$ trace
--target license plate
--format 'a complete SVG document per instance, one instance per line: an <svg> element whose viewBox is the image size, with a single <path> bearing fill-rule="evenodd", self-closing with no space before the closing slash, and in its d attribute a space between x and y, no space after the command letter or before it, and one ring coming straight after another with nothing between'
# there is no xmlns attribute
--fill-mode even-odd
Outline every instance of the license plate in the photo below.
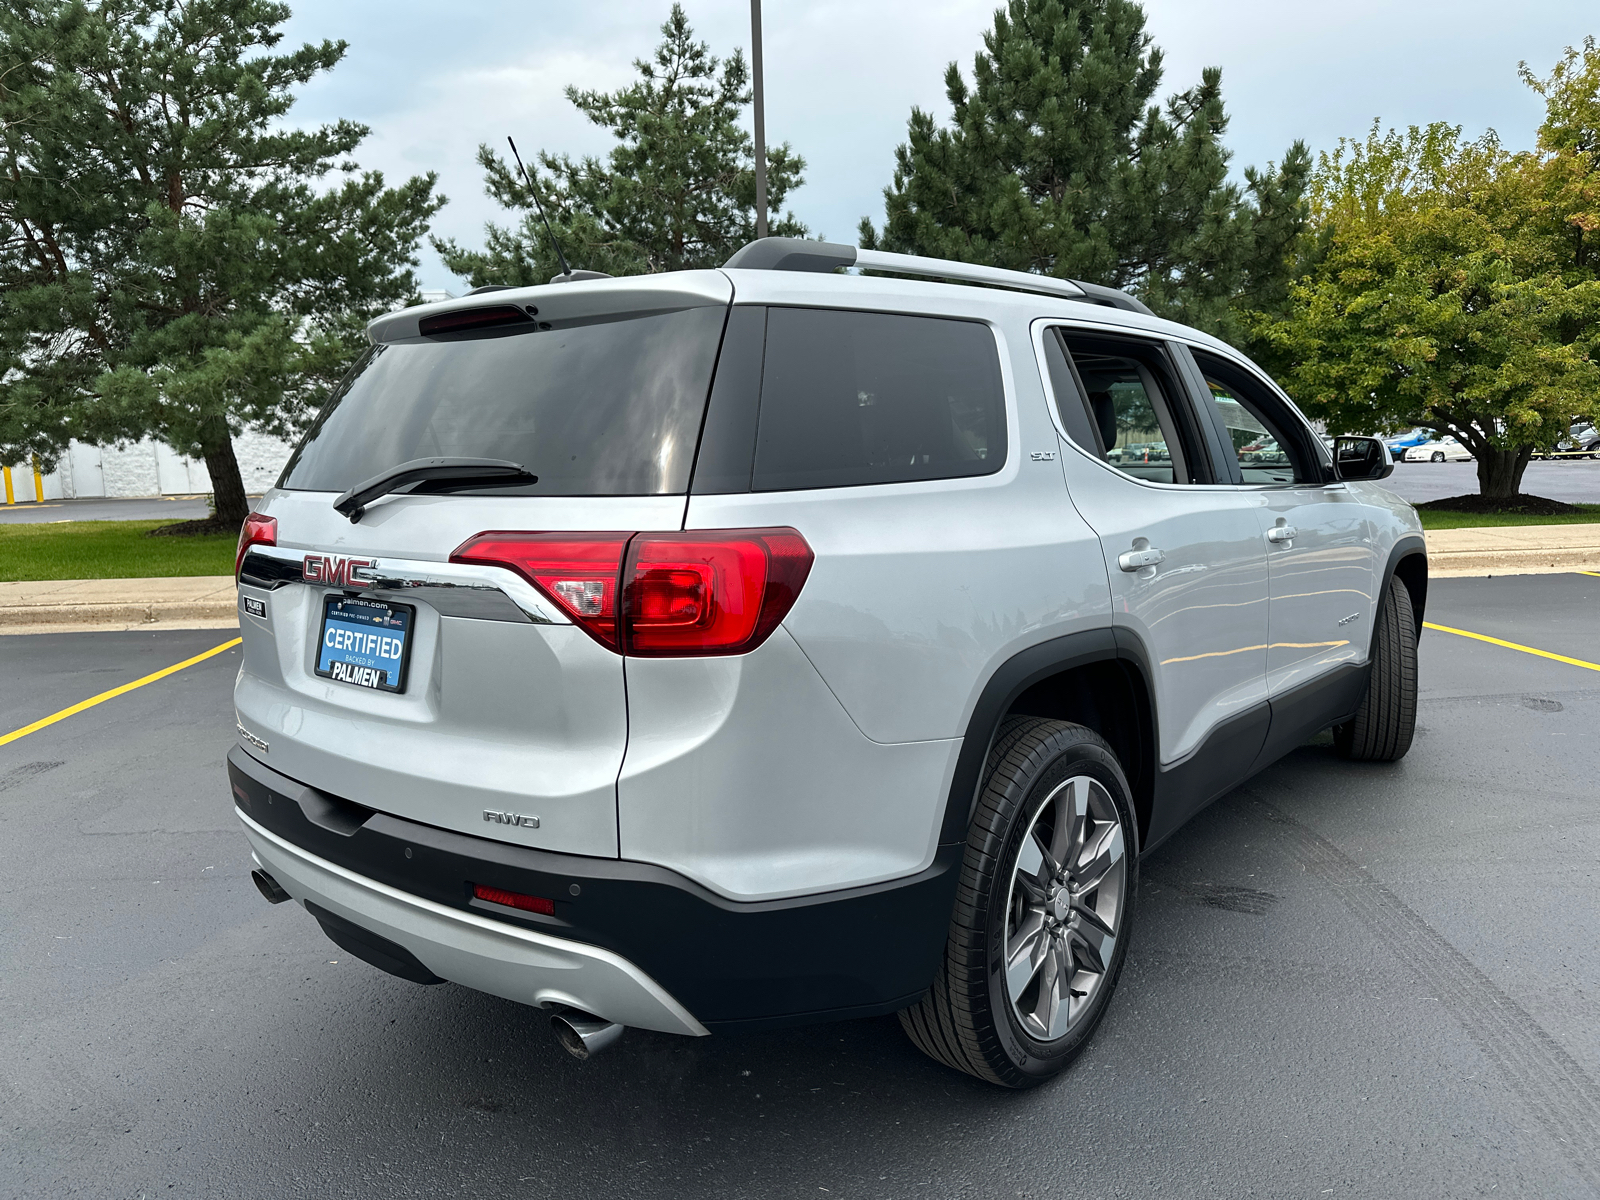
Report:
<svg viewBox="0 0 1600 1200"><path fill-rule="evenodd" d="M410 606L337 595L324 597L324 611L317 650L316 675L370 689L400 692L404 690L409 653L409 641L415 610Z"/></svg>

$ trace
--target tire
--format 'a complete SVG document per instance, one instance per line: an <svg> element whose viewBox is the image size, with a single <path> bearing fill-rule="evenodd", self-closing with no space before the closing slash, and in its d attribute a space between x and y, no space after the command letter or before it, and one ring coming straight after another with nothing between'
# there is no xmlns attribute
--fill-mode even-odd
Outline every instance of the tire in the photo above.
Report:
<svg viewBox="0 0 1600 1200"><path fill-rule="evenodd" d="M1029 1088L1056 1076L1080 1053L1107 1009L1123 964L1131 931L1138 868L1130 792L1123 769L1106 741L1084 726L1039 718L1012 718L1002 724L988 760L984 784L972 819L944 959L930 991L918 1003L898 1013L902 1026L918 1049L944 1065L1006 1088ZM1007 940L1019 953L1013 969L1006 967Z"/></svg>
<svg viewBox="0 0 1600 1200"><path fill-rule="evenodd" d="M1437 451L1432 454L1430 462L1441 463L1445 461L1445 454Z"/></svg>
<svg viewBox="0 0 1600 1200"><path fill-rule="evenodd" d="M1415 618L1409 590L1399 578L1392 579L1378 617L1379 623L1367 691L1353 719L1335 728L1335 748L1345 757L1356 761L1395 762L1405 756L1413 740L1417 705L1417 655Z"/></svg>

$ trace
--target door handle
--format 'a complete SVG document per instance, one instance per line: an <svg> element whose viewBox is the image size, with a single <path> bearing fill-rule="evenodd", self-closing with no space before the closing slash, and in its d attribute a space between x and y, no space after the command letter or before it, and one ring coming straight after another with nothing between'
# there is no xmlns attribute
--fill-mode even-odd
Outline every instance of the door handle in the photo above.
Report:
<svg viewBox="0 0 1600 1200"><path fill-rule="evenodd" d="M1297 535L1297 528L1281 523L1267 530L1266 535L1268 541L1274 543L1286 543L1292 541Z"/></svg>
<svg viewBox="0 0 1600 1200"><path fill-rule="evenodd" d="M1136 572L1144 568L1157 566L1164 561L1164 553L1158 548L1146 548L1123 552L1118 559L1119 568L1125 572Z"/></svg>

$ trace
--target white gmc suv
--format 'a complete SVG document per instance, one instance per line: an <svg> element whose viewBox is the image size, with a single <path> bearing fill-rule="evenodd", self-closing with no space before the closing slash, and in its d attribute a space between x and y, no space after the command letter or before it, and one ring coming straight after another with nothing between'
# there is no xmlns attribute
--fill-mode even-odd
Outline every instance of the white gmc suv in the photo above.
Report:
<svg viewBox="0 0 1600 1200"><path fill-rule="evenodd" d="M1338 439L1331 453L1273 381L1224 343L1154 316L1125 294L1065 280L812 242L762 239L716 270L494 290L387 314L241 535L238 569L244 657L235 692L239 742L228 758L233 796L268 899L299 901L346 951L415 983L454 982L551 1011L561 1040L582 1058L632 1026L692 1036L896 1012L915 1044L946 1065L1012 1088L1047 1080L1080 1050L1108 1006L1132 930L1139 860L1205 805L1327 727L1349 757L1393 761L1410 746L1427 566L1415 512L1378 484L1394 467L1375 439Z"/></svg>

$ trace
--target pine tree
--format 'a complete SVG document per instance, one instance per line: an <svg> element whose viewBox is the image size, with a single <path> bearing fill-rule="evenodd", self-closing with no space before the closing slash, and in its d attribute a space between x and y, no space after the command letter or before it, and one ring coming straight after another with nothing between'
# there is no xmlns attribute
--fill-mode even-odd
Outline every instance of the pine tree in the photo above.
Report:
<svg viewBox="0 0 1600 1200"><path fill-rule="evenodd" d="M930 114L914 108L886 196L886 222L881 232L862 219L861 245L1080 279L1132 291L1159 313L1238 340L1248 337L1241 313L1282 303L1305 212L1302 197L1310 169L1309 152L1297 141L1278 168L1246 171L1244 188L1229 182L1220 69L1206 69L1199 85L1153 105L1162 75L1162 56L1146 32L1142 7L1128 0L1008 0L975 58L970 88L954 62L945 71L953 123L941 128Z"/></svg>
<svg viewBox="0 0 1600 1200"><path fill-rule="evenodd" d="M440 204L431 174L388 189L378 172L360 172L347 158L369 131L351 121L300 131L279 123L293 103L293 89L339 63L346 45L329 41L275 54L288 7L268 0L15 0L0 10L0 426L0 459L12 463L34 452L51 460L71 437L100 442L154 435L181 452L203 456L213 481L217 525L237 527L249 510L230 438L246 426L290 435L355 355L365 320L414 294L414 251Z"/></svg>
<svg viewBox="0 0 1600 1200"><path fill-rule="evenodd" d="M739 120L751 97L748 68L738 49L724 63L711 54L708 43L696 42L682 7L674 3L652 61L635 60L638 81L612 94L567 87L566 97L594 123L612 131L618 142L605 160L542 153L529 165L546 211L573 267L623 275L717 266L755 235L753 142ZM445 266L475 286L493 283L523 285L547 282L560 268L526 186L508 161L485 144L477 157L486 174L486 192L504 207L526 214L515 228L487 225L485 251L464 249L453 241L434 239ZM786 195L803 182L804 161L785 144L766 150L769 209L778 212ZM790 213L769 224L773 235L803 237L807 229Z"/></svg>

